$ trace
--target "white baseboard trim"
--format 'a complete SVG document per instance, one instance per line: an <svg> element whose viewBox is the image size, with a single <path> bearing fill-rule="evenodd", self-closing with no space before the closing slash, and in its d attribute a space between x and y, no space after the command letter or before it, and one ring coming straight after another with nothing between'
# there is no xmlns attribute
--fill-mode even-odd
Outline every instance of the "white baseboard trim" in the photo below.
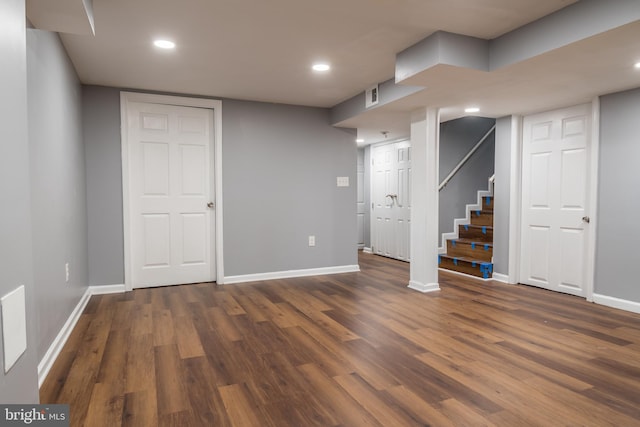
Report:
<svg viewBox="0 0 640 427"><path fill-rule="evenodd" d="M361 250L363 250L363 253L372 254L373 254L373 253L372 249L368 247L365 247Z"/></svg>
<svg viewBox="0 0 640 427"><path fill-rule="evenodd" d="M438 283L431 283L425 284L415 281L410 281L408 287L408 288L424 293L432 292L441 290Z"/></svg>
<svg viewBox="0 0 640 427"><path fill-rule="evenodd" d="M118 293L124 293L126 289L124 284L120 284L116 285L93 286L88 287L91 291L91 295L98 295Z"/></svg>
<svg viewBox="0 0 640 427"><path fill-rule="evenodd" d="M55 361L63 347L85 308L91 296L91 289L89 286L54 340L38 365L38 386L41 386Z"/></svg>
<svg viewBox="0 0 640 427"><path fill-rule="evenodd" d="M359 265L344 265L346 266L341 266L318 268L295 270L291 270L275 272L261 273L232 276L226 276L224 279L224 284L230 284L279 279L313 276L354 272L360 271Z"/></svg>
<svg viewBox="0 0 640 427"><path fill-rule="evenodd" d="M620 299L621 298L612 297L593 293L593 302L610 307L640 314L640 303L632 301Z"/></svg>
<svg viewBox="0 0 640 427"><path fill-rule="evenodd" d="M509 284L509 276L504 274L494 272L492 275L492 279L496 281L504 283Z"/></svg>
<svg viewBox="0 0 640 427"><path fill-rule="evenodd" d="M76 306L41 360L37 367L38 373L38 386L41 387L55 361L59 355L89 301L91 296L95 295L117 293L123 293L125 289L124 285L110 285L106 286L89 286L84 293Z"/></svg>

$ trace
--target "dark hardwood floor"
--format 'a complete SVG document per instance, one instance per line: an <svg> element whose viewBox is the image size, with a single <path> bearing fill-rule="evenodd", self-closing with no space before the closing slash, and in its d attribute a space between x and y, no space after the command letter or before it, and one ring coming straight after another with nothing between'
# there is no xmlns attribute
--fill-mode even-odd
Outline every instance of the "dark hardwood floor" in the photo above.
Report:
<svg viewBox="0 0 640 427"><path fill-rule="evenodd" d="M588 303L583 299L529 287L477 281L441 272L441 291L425 295L408 289L408 264L362 253L359 260L362 272L221 286L202 284L138 290L129 293L93 296L40 391L42 403L70 403L72 426L352 426L640 426L640 316Z"/></svg>

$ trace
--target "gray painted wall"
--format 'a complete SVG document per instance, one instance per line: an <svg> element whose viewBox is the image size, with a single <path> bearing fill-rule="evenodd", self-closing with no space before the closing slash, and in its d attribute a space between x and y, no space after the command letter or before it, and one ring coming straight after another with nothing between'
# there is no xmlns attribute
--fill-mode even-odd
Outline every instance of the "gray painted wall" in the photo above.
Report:
<svg viewBox="0 0 640 427"><path fill-rule="evenodd" d="M488 189L488 179L494 172L494 135L493 133L468 161L465 165L440 192L439 207L439 233L441 234L454 231L454 219L466 217L465 208L467 204L475 204L477 200L477 191ZM449 174L458 163L495 123L494 119L478 117L466 117L442 123L440 129L440 183Z"/></svg>
<svg viewBox="0 0 640 427"><path fill-rule="evenodd" d="M640 288L636 269L640 262L640 251L637 246L640 241L640 224L637 220L637 214L640 210L640 176L637 172L640 155L640 143L638 139L640 132L640 89L602 96L600 103L600 151L598 184L599 188L599 198L597 216L596 272L594 289L595 293L636 302L640 302Z"/></svg>
<svg viewBox="0 0 640 427"><path fill-rule="evenodd" d="M510 185L510 167L512 147L511 135L512 127L512 121L511 116L500 118L496 121L495 150L495 173L494 196L494 228L493 232L494 246L493 250L494 268L494 272L507 275L509 266L509 251Z"/></svg>
<svg viewBox="0 0 640 427"><path fill-rule="evenodd" d="M229 100L224 100L223 105L223 173L225 276L348 265L357 264L356 203L356 156L355 131L336 128L329 125L329 110L325 109ZM335 181L338 176L348 176L351 186L338 188ZM316 235L316 247L308 247L308 235Z"/></svg>
<svg viewBox="0 0 640 427"><path fill-rule="evenodd" d="M356 151L354 131L334 128L329 124L329 111L324 109L230 100L223 100L223 126L224 268L225 276L357 264L356 237ZM83 91L89 233L89 272L91 285L123 284L124 280L119 89L90 86L84 86ZM349 176L351 185L347 188L336 188L336 176ZM308 235L316 235L317 247L308 248Z"/></svg>
<svg viewBox="0 0 640 427"><path fill-rule="evenodd" d="M29 174L29 155L27 123L27 88L25 10L24 0L3 0L0 4L0 80L2 84L2 96L0 100L0 197L2 204L0 211L0 297L5 295L21 285L25 285L27 320L27 350L8 373L4 373L2 341L0 339L0 403L35 403L39 401L37 375L35 290L33 283L32 263L30 179Z"/></svg>
<svg viewBox="0 0 640 427"><path fill-rule="evenodd" d="M82 135L81 87L74 69L56 33L29 29L27 33L28 107L31 185L34 273L37 313L38 361L42 358L86 290L88 283L87 228L84 150ZM65 277L65 263L69 263L69 283Z"/></svg>
<svg viewBox="0 0 640 427"><path fill-rule="evenodd" d="M124 284L124 263L122 177L121 141L120 128L120 89L94 86L82 86L83 110L83 131L85 147L88 229L89 285L103 285Z"/></svg>

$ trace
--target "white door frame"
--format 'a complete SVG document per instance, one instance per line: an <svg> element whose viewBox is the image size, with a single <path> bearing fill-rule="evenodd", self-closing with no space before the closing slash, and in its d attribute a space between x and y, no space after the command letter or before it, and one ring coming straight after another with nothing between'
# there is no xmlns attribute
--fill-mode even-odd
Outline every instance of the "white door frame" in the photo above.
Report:
<svg viewBox="0 0 640 427"><path fill-rule="evenodd" d="M587 191L587 195L589 202L589 211L588 215L590 218L590 232L587 244L586 265L586 301L593 302L594 289L595 285L595 268L598 221L597 213L599 196L598 194L599 188L598 184L599 170L600 136L600 97L594 97L591 103L592 122L589 171L590 175L590 185Z"/></svg>
<svg viewBox="0 0 640 427"><path fill-rule="evenodd" d="M128 116L128 104L134 102L169 105L209 109L213 110L213 122L214 130L212 134L213 142L212 147L214 173L215 208L214 213L215 221L214 225L215 233L215 254L216 284L224 284L223 239L223 208L222 185L222 101L218 100L129 92L122 91L120 94L121 120L122 185L123 195L123 222L125 290L129 291L133 290L131 263L131 240L129 212L130 208L129 197L129 148L127 120Z"/></svg>
<svg viewBox="0 0 640 427"><path fill-rule="evenodd" d="M513 117L512 122L512 140L510 208L509 241L509 283L518 283L521 269L521 239L522 229L521 225L522 217L522 167L523 117ZM593 303L595 268L597 221L598 183L598 175L600 135L599 123L600 119L600 106L599 97L595 97L591 103L591 129L589 153L587 203L587 214L590 218L585 264L585 280L586 300Z"/></svg>
<svg viewBox="0 0 640 427"><path fill-rule="evenodd" d="M511 132L510 136L511 140L510 175L510 193L509 239L508 283L515 284L519 283L520 271L520 262L521 258L520 254L521 246L520 242L521 234L521 225L522 161L523 121L523 116L511 116Z"/></svg>

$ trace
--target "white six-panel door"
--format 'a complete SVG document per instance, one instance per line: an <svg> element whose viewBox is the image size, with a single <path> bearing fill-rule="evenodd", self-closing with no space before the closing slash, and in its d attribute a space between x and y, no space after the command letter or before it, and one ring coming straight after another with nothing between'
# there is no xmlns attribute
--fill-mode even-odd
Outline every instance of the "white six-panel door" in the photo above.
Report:
<svg viewBox="0 0 640 427"><path fill-rule="evenodd" d="M127 109L129 190L130 275L133 288L212 281L215 280L213 181L213 151L212 147L213 113L208 109L130 102Z"/></svg>
<svg viewBox="0 0 640 427"><path fill-rule="evenodd" d="M371 235L372 245L372 251L376 254L386 256L391 256L396 251L393 246L391 209L393 204L393 199L390 195L394 190L391 182L392 176L392 154L393 148L391 144L388 145L378 146L372 148L372 169L373 173L372 186L372 231Z"/></svg>
<svg viewBox="0 0 640 427"><path fill-rule="evenodd" d="M520 282L556 291L582 296L586 296L586 269L588 234L588 198L591 120L591 108L589 104L525 117L523 124L521 271Z"/></svg>
<svg viewBox="0 0 640 427"><path fill-rule="evenodd" d="M372 215L372 231L371 236L373 253L406 261L410 261L410 211L411 205L410 194L411 172L411 149L409 141L405 141L389 144L376 146L372 148Z"/></svg>

